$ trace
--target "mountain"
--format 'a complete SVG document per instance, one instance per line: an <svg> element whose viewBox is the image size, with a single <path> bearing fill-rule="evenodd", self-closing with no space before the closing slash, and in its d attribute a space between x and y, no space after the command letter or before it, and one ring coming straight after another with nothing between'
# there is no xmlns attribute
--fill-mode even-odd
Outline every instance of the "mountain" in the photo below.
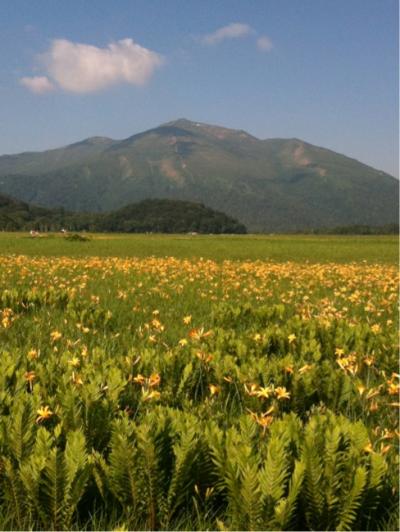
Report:
<svg viewBox="0 0 400 532"><path fill-rule="evenodd" d="M180 119L119 141L101 137L95 137L61 148L38 153L27 153L0 156L0 192L40 205L51 207L59 206L74 211L104 211L116 209L129 203L151 198L177 199L203 203L238 219L252 231L288 231L351 225L381 225L396 222L398 218L398 198L399 182L391 176L338 153L295 139L273 139L261 140L241 130L236 130Z"/></svg>
<svg viewBox="0 0 400 532"><path fill-rule="evenodd" d="M61 208L55 209L48 209L31 205L0 194L0 230L23 230L58 231L64 228L70 231L83 230L110 232L147 232L180 233L192 232L220 234L246 233L246 228L236 220L201 204L176 200L145 200L136 204L131 204L116 211L105 213L72 213Z"/></svg>

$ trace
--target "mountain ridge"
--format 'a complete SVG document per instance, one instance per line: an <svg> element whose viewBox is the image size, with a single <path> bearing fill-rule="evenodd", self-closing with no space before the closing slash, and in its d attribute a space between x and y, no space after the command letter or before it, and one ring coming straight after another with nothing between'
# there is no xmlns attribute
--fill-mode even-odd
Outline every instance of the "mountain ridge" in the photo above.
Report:
<svg viewBox="0 0 400 532"><path fill-rule="evenodd" d="M162 123L158 126L153 127L121 139L116 139L105 136L90 136L79 141L44 150L25 150L27 151L0 154L0 159L5 158L11 158L19 156L41 154L45 152L52 152L60 150L67 149L81 145L92 145L110 143L110 144L124 142L135 137L143 135L167 126L177 125L179 123L196 125L229 130L230 131L243 134L247 137L254 139L260 142L279 141L290 141L297 142L333 153L340 153L330 148L313 144L297 137L272 137L260 138L242 129L238 129L226 128L222 126L203 123L204 122L195 122L183 117L175 120ZM383 174L392 177L397 180L399 179L383 170L375 168L372 166L363 162L356 158L345 154L339 154L350 160L354 161Z"/></svg>
<svg viewBox="0 0 400 532"><path fill-rule="evenodd" d="M0 156L0 192L47 207L62 207L75 211L105 211L119 208L128 203L150 198L161 198L203 202L240 220L252 231L282 231L355 224L378 225L397 221L398 203L398 181L392 176L349 157L295 138L285 139L259 139L244 131L180 118L120 140L103 137L91 137L63 147L45 151Z"/></svg>

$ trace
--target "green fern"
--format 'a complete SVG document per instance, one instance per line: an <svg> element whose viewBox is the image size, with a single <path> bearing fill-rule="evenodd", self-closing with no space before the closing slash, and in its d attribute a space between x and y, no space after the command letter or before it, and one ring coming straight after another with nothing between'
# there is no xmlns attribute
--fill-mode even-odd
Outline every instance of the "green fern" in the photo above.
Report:
<svg viewBox="0 0 400 532"><path fill-rule="evenodd" d="M17 525L20 530L24 530L24 519L26 516L26 503L21 482L19 476L12 463L8 458L3 458L1 461L1 466L3 478L3 497L7 506L12 510Z"/></svg>
<svg viewBox="0 0 400 532"><path fill-rule="evenodd" d="M286 448L287 448L287 442L277 437L272 437L268 443L267 457L259 476L261 491L266 504L272 509L275 503L283 497L286 487L286 482L289 472L289 466Z"/></svg>
<svg viewBox="0 0 400 532"><path fill-rule="evenodd" d="M64 454L66 470L66 478L65 497L63 507L63 523L65 528L70 528L73 516L84 493L89 477L90 471L90 467L86 450L86 443L85 438L82 432L78 430L68 433L67 442Z"/></svg>
<svg viewBox="0 0 400 532"><path fill-rule="evenodd" d="M137 431L137 443L141 461L143 485L144 493L146 497L146 524L151 530L155 530L158 526L161 517L166 511L167 506L166 499L166 479L167 471L160 466L165 456L169 442L167 440L167 432L162 425L162 419L159 427L155 430L153 425L142 424Z"/></svg>
<svg viewBox="0 0 400 532"><path fill-rule="evenodd" d="M43 509L41 513L46 515L46 520L42 525L53 530L62 530L64 523L63 515L66 480L66 468L63 454L58 448L52 448L47 458L46 463L41 480L40 490L41 494L41 504Z"/></svg>
<svg viewBox="0 0 400 532"><path fill-rule="evenodd" d="M303 447L301 456L305 464L305 479L304 483L305 493L304 492L306 508L305 513L308 527L311 529L319 529L322 524L322 519L324 511L324 496L322 487L323 469L322 457L318 447L310 436L306 440Z"/></svg>
<svg viewBox="0 0 400 532"><path fill-rule="evenodd" d="M340 448L349 444L347 440L344 444L343 434L340 426L337 424L332 427L328 427L325 433L325 445L323 457L324 459L324 471L323 475L324 485L323 490L324 492L325 504L326 521L328 529L334 527L334 520L340 507L341 501L341 492L346 470L346 452Z"/></svg>
<svg viewBox="0 0 400 532"><path fill-rule="evenodd" d="M241 493L240 468L237 460L240 446L240 436L233 427L225 433L213 424L209 426L207 434L207 441L210 449L211 455L216 471L217 478L215 484L216 487L226 500L227 506L227 511L233 523L241 523L241 519L243 507ZM240 524L236 528L241 528ZM243 460L244 465L247 462Z"/></svg>
<svg viewBox="0 0 400 532"><path fill-rule="evenodd" d="M56 530L70 528L73 516L82 497L89 477L89 467L85 445L85 440L83 435L80 431L70 432L67 438L66 447L64 451L55 445L55 439L45 428L40 427L32 454L14 473L18 478L21 485L21 493L24 497L24 505L26 513L35 516L38 521L42 523L42 527Z"/></svg>
<svg viewBox="0 0 400 532"><path fill-rule="evenodd" d="M387 463L381 455L373 453L369 457L368 480L367 492L364 498L363 505L366 510L362 513L365 520L365 528L370 529L370 524L383 498L383 490L385 479L388 469Z"/></svg>
<svg viewBox="0 0 400 532"><path fill-rule="evenodd" d="M36 442L32 453L28 460L21 464L19 470L19 475L24 489L24 493L26 504L29 505L29 511L35 518L43 523L47 522L46 510L43 506L41 498L41 480L42 472L46 465L49 454L53 445L53 439L50 433L45 428L40 427L37 432Z"/></svg>
<svg viewBox="0 0 400 532"><path fill-rule="evenodd" d="M188 496L191 491L195 481L193 468L196 464L196 459L199 454L199 441L198 436L193 426L185 429L180 436L180 440L173 445L173 452L175 456L175 461L167 496L168 522L174 514L176 510L184 504Z"/></svg>
<svg viewBox="0 0 400 532"><path fill-rule="evenodd" d="M361 500L367 481L368 474L366 468L360 465L356 470L352 487L346 498L343 502L343 506L340 512L339 519L336 529L339 530L351 530L353 525L357 519L357 512L361 505L362 500Z"/></svg>
<svg viewBox="0 0 400 532"><path fill-rule="evenodd" d="M258 480L260 488L260 501L262 508L262 520L264 528L270 528L271 526L275 506L283 496L286 490L286 480L288 473L286 456L283 448L273 442L272 446L268 445L267 458L258 475Z"/></svg>
<svg viewBox="0 0 400 532"><path fill-rule="evenodd" d="M137 470L138 466L137 449L132 438L132 433L133 427L128 420L124 420L114 426L114 430L111 441L111 450L108 464L100 454L97 463L101 469L103 482L99 483L99 478L96 478L100 491L104 497L105 490L104 489L105 484L119 501L123 507L134 512L138 504L140 491L137 482Z"/></svg>
<svg viewBox="0 0 400 532"><path fill-rule="evenodd" d="M242 502L241 513L243 517L238 522L242 521L244 529L253 530L257 530L262 529L263 508L260 485L258 477L258 469L256 464L251 464L241 468L241 485L240 494Z"/></svg>
<svg viewBox="0 0 400 532"><path fill-rule="evenodd" d="M20 463L31 453L35 439L35 415L30 400L26 401L16 401L15 406L11 415L6 424L6 432L5 430L6 444L11 454L18 463Z"/></svg>
<svg viewBox="0 0 400 532"><path fill-rule="evenodd" d="M274 510L274 519L278 529L285 530L292 529L296 529L295 523L298 518L296 514L299 498L303 484L305 469L306 467L304 462L300 461L296 461L294 469L289 484L288 496L281 498L276 504Z"/></svg>

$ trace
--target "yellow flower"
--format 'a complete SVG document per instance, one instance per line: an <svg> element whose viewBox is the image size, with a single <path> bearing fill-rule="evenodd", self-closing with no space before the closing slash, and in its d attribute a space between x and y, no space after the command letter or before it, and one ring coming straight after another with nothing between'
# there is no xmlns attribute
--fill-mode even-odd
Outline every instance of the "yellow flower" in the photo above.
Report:
<svg viewBox="0 0 400 532"><path fill-rule="evenodd" d="M370 365L374 364L375 360L374 356L365 356L363 362L364 360L364 363L368 366L372 366Z"/></svg>
<svg viewBox="0 0 400 532"><path fill-rule="evenodd" d="M212 384L209 385L210 392L212 396L215 395L219 395L217 394L221 391L220 390L219 386Z"/></svg>
<svg viewBox="0 0 400 532"><path fill-rule="evenodd" d="M155 390L149 391L142 389L143 400L146 401L154 399L157 400L159 399L161 395L160 392Z"/></svg>
<svg viewBox="0 0 400 532"><path fill-rule="evenodd" d="M335 354L338 356L342 356L344 353L344 349L340 348L336 347L338 348L335 348Z"/></svg>
<svg viewBox="0 0 400 532"><path fill-rule="evenodd" d="M198 358L203 362L206 364L208 364L213 358L213 356L202 351L197 351L196 354L197 358Z"/></svg>
<svg viewBox="0 0 400 532"><path fill-rule="evenodd" d="M214 487L207 487L206 490L205 495L205 499L208 499L212 495L214 491Z"/></svg>
<svg viewBox="0 0 400 532"><path fill-rule="evenodd" d="M81 377L77 374L74 373L76 372L72 372L71 380L74 384L79 385L83 385L83 381Z"/></svg>
<svg viewBox="0 0 400 532"><path fill-rule="evenodd" d="M286 389L285 387L278 387L276 388L275 389L275 393L278 400L283 399L290 399L290 394Z"/></svg>
<svg viewBox="0 0 400 532"><path fill-rule="evenodd" d="M366 397L368 400L371 399L376 396L379 395L380 391L379 387L377 388L371 388L368 392Z"/></svg>
<svg viewBox="0 0 400 532"><path fill-rule="evenodd" d="M60 332L56 330L50 333L50 337L53 343L57 341L62 337L62 333L60 333Z"/></svg>
<svg viewBox="0 0 400 532"><path fill-rule="evenodd" d="M190 324L192 320L192 316L190 315L183 317L183 323L186 325Z"/></svg>
<svg viewBox="0 0 400 532"><path fill-rule="evenodd" d="M53 413L48 406L46 406L39 408L37 411L38 416L36 419L36 423L49 419L53 414Z"/></svg>
<svg viewBox="0 0 400 532"><path fill-rule="evenodd" d="M188 340L186 339L181 339L178 341L178 345L181 347L183 347L187 345L188 344Z"/></svg>
<svg viewBox="0 0 400 532"><path fill-rule="evenodd" d="M151 325L156 329L159 329L161 326L161 322L157 319L156 318L151 321Z"/></svg>
<svg viewBox="0 0 400 532"><path fill-rule="evenodd" d="M396 435L395 432L392 432L385 428L382 433L381 439L393 439L395 436Z"/></svg>
<svg viewBox="0 0 400 532"><path fill-rule="evenodd" d="M34 349L32 349L28 352L27 357L30 360L34 360L38 358L39 354L38 350Z"/></svg>
<svg viewBox="0 0 400 532"><path fill-rule="evenodd" d="M35 372L33 371L29 371L24 374L24 377L27 382L31 383L35 380L36 376Z"/></svg>
<svg viewBox="0 0 400 532"><path fill-rule="evenodd" d="M349 365L347 368L348 372L354 376L357 374L358 370L358 364L354 364L356 365Z"/></svg>
<svg viewBox="0 0 400 532"><path fill-rule="evenodd" d="M269 415L269 412L273 412L270 408L268 411L263 414L259 415L249 410L251 416L257 424L261 426L263 429L263 433L265 433L266 429L270 426L274 419L272 415Z"/></svg>
<svg viewBox="0 0 400 532"><path fill-rule="evenodd" d="M244 386L245 390L247 394L251 396L255 396L257 395L257 391L259 387L258 385L253 383L254 384L250 384L250 389L245 383Z"/></svg>
<svg viewBox="0 0 400 532"><path fill-rule="evenodd" d="M379 408L378 403L376 401L372 401L371 405L370 403L369 411L372 412L376 412Z"/></svg>
<svg viewBox="0 0 400 532"><path fill-rule="evenodd" d="M257 419L257 423L265 429L266 428L271 424L273 420L273 416L262 416Z"/></svg>
<svg viewBox="0 0 400 532"><path fill-rule="evenodd" d="M262 398L260 397L266 398L266 399L270 397L273 392L273 387L269 386L265 386L267 387L261 387L256 391L254 393L257 397Z"/></svg>
<svg viewBox="0 0 400 532"><path fill-rule="evenodd" d="M205 332L203 327L199 328L195 328L189 331L189 337L194 340L199 341L212 335L214 331L210 330L206 332Z"/></svg>
<svg viewBox="0 0 400 532"><path fill-rule="evenodd" d="M390 382L388 385L388 391L389 395L398 395L400 390L400 385L393 382Z"/></svg>
<svg viewBox="0 0 400 532"><path fill-rule="evenodd" d="M140 384L144 384L146 380L144 376L140 374L137 375L137 376L133 378L133 382Z"/></svg>
<svg viewBox="0 0 400 532"><path fill-rule="evenodd" d="M72 359L68 360L68 364L73 367L78 367L80 365L80 361L78 357L76 356L75 355Z"/></svg>
<svg viewBox="0 0 400 532"><path fill-rule="evenodd" d="M148 380L149 387L155 387L159 385L161 380L160 375L156 373L152 373Z"/></svg>
<svg viewBox="0 0 400 532"><path fill-rule="evenodd" d="M371 442L368 443L368 444L364 446L363 450L368 453L372 453L374 452L373 449Z"/></svg>
<svg viewBox="0 0 400 532"><path fill-rule="evenodd" d="M363 384L359 384L357 387L357 390L360 396L362 396L364 393L366 389L366 388Z"/></svg>
<svg viewBox="0 0 400 532"><path fill-rule="evenodd" d="M384 445L384 444L382 441L380 448L380 454L384 455L385 454L391 449L392 445L388 444L389 445Z"/></svg>
<svg viewBox="0 0 400 532"><path fill-rule="evenodd" d="M291 333L288 337L289 344L292 344L296 339L296 335L292 333L292 335Z"/></svg>
<svg viewBox="0 0 400 532"><path fill-rule="evenodd" d="M308 372L311 368L312 370L312 365L307 364L305 365L298 370L298 373L301 374Z"/></svg>

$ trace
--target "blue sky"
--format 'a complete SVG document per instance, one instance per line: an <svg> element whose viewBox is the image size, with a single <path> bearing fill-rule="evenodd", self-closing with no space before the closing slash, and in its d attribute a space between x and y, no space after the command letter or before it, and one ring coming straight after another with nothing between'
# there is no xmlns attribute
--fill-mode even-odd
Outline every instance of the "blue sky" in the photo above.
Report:
<svg viewBox="0 0 400 532"><path fill-rule="evenodd" d="M398 176L398 0L26 0L7 0L0 3L0 154L52 148L95 135L123 138L170 120L182 117L246 130L260 138L295 137L345 154Z"/></svg>

